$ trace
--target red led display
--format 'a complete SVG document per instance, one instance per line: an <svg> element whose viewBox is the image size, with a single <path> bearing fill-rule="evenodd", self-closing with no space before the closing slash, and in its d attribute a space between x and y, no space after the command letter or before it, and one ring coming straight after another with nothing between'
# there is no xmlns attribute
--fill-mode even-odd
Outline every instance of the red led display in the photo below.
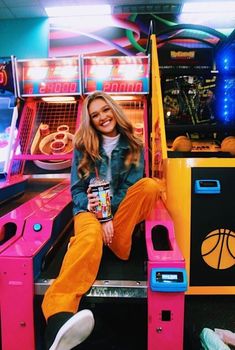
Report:
<svg viewBox="0 0 235 350"><path fill-rule="evenodd" d="M40 83L39 88L39 93L42 94L59 94L76 93L78 85L77 82L50 82L48 83Z"/></svg>
<svg viewBox="0 0 235 350"><path fill-rule="evenodd" d="M143 90L143 85L142 81L105 81L103 84L103 90L104 92L119 93L125 93L142 92Z"/></svg>

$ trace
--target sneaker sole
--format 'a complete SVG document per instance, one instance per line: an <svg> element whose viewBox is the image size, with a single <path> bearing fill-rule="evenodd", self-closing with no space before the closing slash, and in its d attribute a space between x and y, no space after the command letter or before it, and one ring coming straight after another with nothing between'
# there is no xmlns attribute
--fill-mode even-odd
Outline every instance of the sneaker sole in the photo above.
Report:
<svg viewBox="0 0 235 350"><path fill-rule="evenodd" d="M60 329L52 345L49 350L70 350L81 343L89 336L93 329L95 321L92 312L89 310L82 310L77 313L68 320Z"/></svg>

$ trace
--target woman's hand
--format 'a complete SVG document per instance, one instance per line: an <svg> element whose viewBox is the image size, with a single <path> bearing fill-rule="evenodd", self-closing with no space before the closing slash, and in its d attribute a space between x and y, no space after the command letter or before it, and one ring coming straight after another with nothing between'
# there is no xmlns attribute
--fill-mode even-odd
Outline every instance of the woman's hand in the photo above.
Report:
<svg viewBox="0 0 235 350"><path fill-rule="evenodd" d="M97 194L92 193L91 189L89 186L87 191L88 203L88 210L92 212L95 212L95 210L99 203L99 198L95 195Z"/></svg>
<svg viewBox="0 0 235 350"><path fill-rule="evenodd" d="M103 241L105 245L109 245L113 242L112 241L114 235L113 222L112 220L105 222L101 224L102 228L103 237Z"/></svg>

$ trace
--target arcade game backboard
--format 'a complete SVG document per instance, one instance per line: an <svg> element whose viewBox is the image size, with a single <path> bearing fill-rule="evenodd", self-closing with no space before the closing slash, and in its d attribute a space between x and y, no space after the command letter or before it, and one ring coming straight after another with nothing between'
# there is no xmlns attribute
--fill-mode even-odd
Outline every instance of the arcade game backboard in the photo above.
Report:
<svg viewBox="0 0 235 350"><path fill-rule="evenodd" d="M216 67L216 48L200 40L200 45L195 46L195 42L190 46L163 45L159 49L153 45L152 49L158 53L159 63L151 68L160 76L158 90L161 100L157 102L162 105L162 109L155 124L156 150L153 165L153 172L163 174L167 184L165 203L174 221L177 241L186 260L187 271L189 278L189 285L188 294L233 294L234 284L232 276L234 271L234 259L231 246L234 234L234 228L233 212L231 204L235 195L233 178L235 174L234 146L226 147L228 140L234 140L234 118L232 114L232 110L225 101L221 105L225 107L223 113L218 103L221 92L218 88L223 72ZM214 38L215 43L220 42Z"/></svg>

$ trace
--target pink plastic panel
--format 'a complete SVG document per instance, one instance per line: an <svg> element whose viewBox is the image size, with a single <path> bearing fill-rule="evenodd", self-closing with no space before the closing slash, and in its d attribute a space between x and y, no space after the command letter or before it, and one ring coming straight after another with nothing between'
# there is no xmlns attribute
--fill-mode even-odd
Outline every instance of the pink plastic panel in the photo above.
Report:
<svg viewBox="0 0 235 350"><path fill-rule="evenodd" d="M2 236L0 242L0 251L1 253L20 238L23 234L23 232L26 232L25 236L26 238L29 234L25 228L26 222L31 217L40 217L40 219L44 219L48 217L53 218L56 213L68 203L71 201L70 187L68 179L61 183L43 192L37 196L8 213L4 215L0 218L0 237L2 233ZM8 227L15 232L9 232L10 239L4 241L4 232ZM37 237L35 233L31 236L31 240L37 239Z"/></svg>
<svg viewBox="0 0 235 350"><path fill-rule="evenodd" d="M166 267L167 267L169 263L172 268L174 261L176 261L178 266L179 262L182 262L182 267L184 264L184 259L179 248L175 238L175 235L173 222L169 214L162 201L160 199L152 212L150 216L146 221L146 240L148 256L149 261L158 261ZM169 244L171 248L170 250L155 250L153 245L151 233L153 228L158 225L162 225L161 226L165 227L168 232Z"/></svg>

